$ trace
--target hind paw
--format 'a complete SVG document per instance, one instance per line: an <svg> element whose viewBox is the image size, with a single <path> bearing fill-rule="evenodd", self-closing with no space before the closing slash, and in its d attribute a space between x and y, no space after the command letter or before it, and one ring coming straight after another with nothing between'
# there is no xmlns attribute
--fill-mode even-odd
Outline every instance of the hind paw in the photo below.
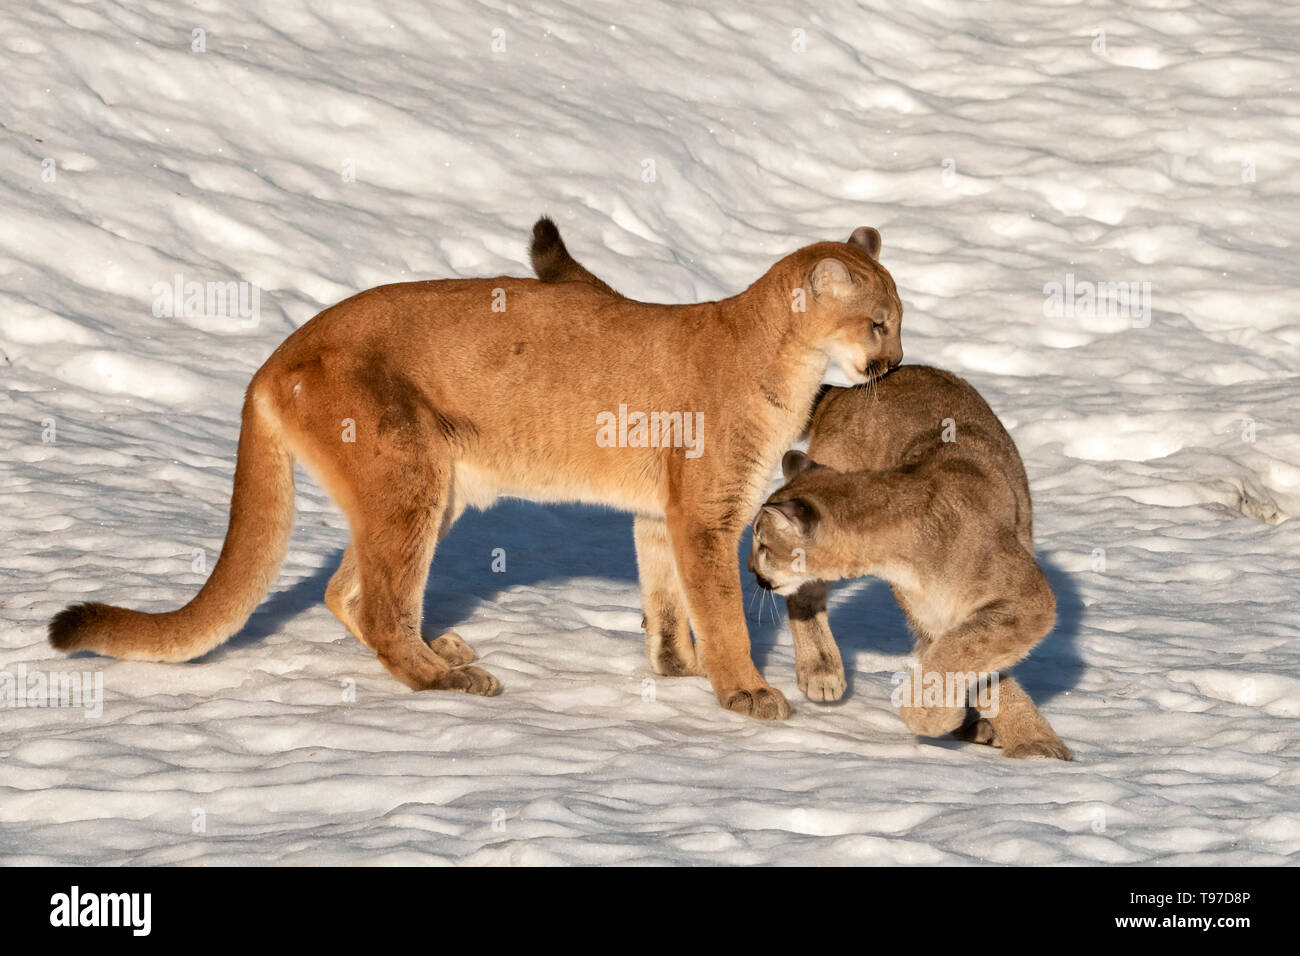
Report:
<svg viewBox="0 0 1300 956"><path fill-rule="evenodd" d="M1060 739L1053 736L1023 741L1003 749L1004 756L1014 758L1046 757L1069 761L1073 758L1072 752Z"/></svg>
<svg viewBox="0 0 1300 956"><path fill-rule="evenodd" d="M689 659L684 659L674 648L664 647L652 660L652 669L659 675L673 677L707 676L703 668L696 659L693 651Z"/></svg>
<svg viewBox="0 0 1300 956"><path fill-rule="evenodd" d="M476 659L476 654L468 644L455 632L447 632L441 636L428 642L431 649L452 667L459 667L470 663Z"/></svg>
<svg viewBox="0 0 1300 956"><path fill-rule="evenodd" d="M901 706L898 711L907 728L919 736L936 737L949 733L958 728L966 716L967 708L939 706L927 707Z"/></svg>
<svg viewBox="0 0 1300 956"><path fill-rule="evenodd" d="M466 666L450 670L435 682L430 689L448 690L483 696L495 696L500 690L499 680L486 671L476 666Z"/></svg>
<svg viewBox="0 0 1300 956"><path fill-rule="evenodd" d="M992 723L986 718L980 718L952 732L953 737L960 740L1000 748L1002 745L996 729Z"/></svg>

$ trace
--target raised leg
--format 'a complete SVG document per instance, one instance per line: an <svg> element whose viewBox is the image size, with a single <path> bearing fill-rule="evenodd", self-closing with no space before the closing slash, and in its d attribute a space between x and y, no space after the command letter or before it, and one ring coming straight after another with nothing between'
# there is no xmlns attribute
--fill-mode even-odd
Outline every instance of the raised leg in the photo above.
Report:
<svg viewBox="0 0 1300 956"><path fill-rule="evenodd" d="M826 602L829 586L826 582L808 582L787 599L787 609L794 646L798 688L814 701L834 701L841 698L846 688L846 681L841 656L828 625Z"/></svg>
<svg viewBox="0 0 1300 956"><path fill-rule="evenodd" d="M932 678L946 687L957 675L992 675L1018 662L1051 630L1055 617L1055 599L1037 564L1017 543L998 557L997 566L1005 586L1001 596L985 602L962 623L931 639L921 636L917 666L922 685ZM966 723L969 708L957 700L944 699L939 703L912 700L899 709L903 720L912 731L923 736L937 736L958 730ZM1024 715L1023 703L1033 704L1013 680L1007 702L1012 712ZM1013 718L1008 717L1006 724L1010 728Z"/></svg>
<svg viewBox="0 0 1300 956"><path fill-rule="evenodd" d="M666 523L661 519L639 516L633 522L648 654L650 666L656 673L667 676L703 676L704 670L692 643L687 609L683 599Z"/></svg>

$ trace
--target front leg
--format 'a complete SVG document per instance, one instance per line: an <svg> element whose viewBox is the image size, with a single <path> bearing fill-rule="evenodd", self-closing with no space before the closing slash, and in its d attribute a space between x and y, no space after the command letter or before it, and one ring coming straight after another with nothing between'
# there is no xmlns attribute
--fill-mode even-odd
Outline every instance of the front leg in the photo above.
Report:
<svg viewBox="0 0 1300 956"><path fill-rule="evenodd" d="M740 531L723 531L680 513L669 512L668 527L689 610L689 620L693 623L702 648L704 664L718 700L725 709L763 719L786 719L791 709L784 696L765 682L752 662L749 637L745 623L737 557Z"/></svg>
<svg viewBox="0 0 1300 956"><path fill-rule="evenodd" d="M678 577L666 524L663 519L639 516L634 520L634 533L649 661L655 673L667 676L704 676L704 670L691 639L689 620Z"/></svg>
<svg viewBox="0 0 1300 956"><path fill-rule="evenodd" d="M787 598L787 607L791 633L793 638L798 686L812 701L834 701L840 699L847 687L841 656L828 624L826 602L829 586L827 582L809 582L800 587L796 593Z"/></svg>

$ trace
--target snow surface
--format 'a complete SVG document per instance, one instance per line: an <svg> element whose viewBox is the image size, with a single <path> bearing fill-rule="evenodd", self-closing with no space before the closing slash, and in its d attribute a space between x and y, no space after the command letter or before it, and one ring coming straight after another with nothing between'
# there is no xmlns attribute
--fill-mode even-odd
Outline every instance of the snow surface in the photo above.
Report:
<svg viewBox="0 0 1300 956"><path fill-rule="evenodd" d="M1300 543L1300 323L1296 317L1300 8L1279 2L927 2L546 3L288 0L64 2L4 5L0 19L0 363L4 379L0 668L102 673L103 716L72 708L0 709L0 852L7 863L443 862L912 863L1283 863L1300 849L1297 557ZM90 599L161 611L194 594L224 535L242 388L277 343L320 309L366 286L410 278L525 274L528 227L541 212L555 216L577 257L626 293L664 302L735 293L792 248L874 223L904 301L906 357L967 375L1005 419L1023 454L1035 493L1038 542L1061 606L1059 626L1019 672L1077 761L1011 761L989 748L911 737L888 704L891 674L906 667L910 639L884 585L868 580L838 591L831 616L851 673L845 701L817 706L798 695L785 623L750 610L756 661L796 706L788 723L758 723L721 712L703 679L647 681L629 516L595 509L509 502L465 517L438 552L427 602L428 634L456 627L505 688L496 699L406 692L318 601L348 536L329 499L300 475L298 525L280 580L241 636L197 663L170 666L55 655L42 640L45 621L66 602ZM262 294L256 327L230 316L155 317L153 285L185 280L255 283ZM1122 316L1044 316L1045 284L1075 280L1151 283L1149 326ZM507 572L491 572L492 549L506 549Z"/></svg>

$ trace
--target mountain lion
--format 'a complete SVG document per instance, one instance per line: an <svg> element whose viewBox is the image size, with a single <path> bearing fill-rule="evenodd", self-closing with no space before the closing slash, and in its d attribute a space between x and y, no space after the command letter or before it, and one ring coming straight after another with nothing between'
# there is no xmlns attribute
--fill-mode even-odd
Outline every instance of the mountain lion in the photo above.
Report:
<svg viewBox="0 0 1300 956"><path fill-rule="evenodd" d="M474 653L453 633L427 644L421 635L422 598L436 544L467 506L486 507L499 495L601 504L635 512L638 561L657 587L682 591L702 647L702 659L722 707L758 718L785 718L790 706L759 674L751 661L736 553L743 530L757 511L769 473L807 421L827 365L833 358L857 381L867 382L900 362L901 305L891 276L873 257L879 234L864 228L848 243L820 242L786 255L745 291L721 301L675 306L631 302L580 282L561 286L511 277L399 283L365 291L321 312L288 337L253 377L244 402L228 531L218 562L196 597L179 610L154 615L92 602L73 605L55 616L48 629L52 646L138 660L183 661L202 656L238 632L271 585L284 556L293 522L293 463L303 463L342 509L352 538L325 593L325 605L408 687L494 694L499 684L488 672L468 664ZM643 429L617 429L616 441L602 441L600 423L626 411L667 421L693 415L695 444L646 442Z"/></svg>
<svg viewBox="0 0 1300 956"><path fill-rule="evenodd" d="M963 739L1000 746L1008 757L1046 756L1069 760L1072 755L1013 677L1003 672L1021 659L1054 627L1056 599L1033 555L1031 504L1024 468L1010 436L974 388L954 374L923 366L902 366L873 387L830 389L819 403L810 426L809 455L792 450L782 460L786 484L768 499L755 522L749 566L759 584L786 596L800 688L812 699L838 700L845 686L842 663L827 621L826 602L829 582L870 574L887 580L917 637L917 665L899 709L905 724L918 735L937 736L952 732ZM997 674L990 708L969 707L951 696L931 702L917 692L925 680Z"/></svg>
<svg viewBox="0 0 1300 956"><path fill-rule="evenodd" d="M910 730L930 737L952 732L963 739L999 746L1010 757L1048 756L1068 760L1072 755L1012 676L999 673L1021 659L1053 628L1056 599L1033 557L1031 505L1026 473L1013 441L976 390L954 374L922 366L902 366L870 385L851 388L824 387L809 427L809 455L791 450L781 462L787 483L766 501L755 523L749 566L760 585L786 596L800 688L813 700L839 700L846 686L841 658L827 623L826 600L830 581L870 574L887 580L918 638L918 675L998 674L995 697L986 717L966 705L926 706L926 701L903 700L899 711ZM648 652L660 673L692 673L689 628L675 614L681 602L667 587L643 580ZM535 225L531 261L543 281L596 284L609 295L620 295L572 259L550 220Z"/></svg>

